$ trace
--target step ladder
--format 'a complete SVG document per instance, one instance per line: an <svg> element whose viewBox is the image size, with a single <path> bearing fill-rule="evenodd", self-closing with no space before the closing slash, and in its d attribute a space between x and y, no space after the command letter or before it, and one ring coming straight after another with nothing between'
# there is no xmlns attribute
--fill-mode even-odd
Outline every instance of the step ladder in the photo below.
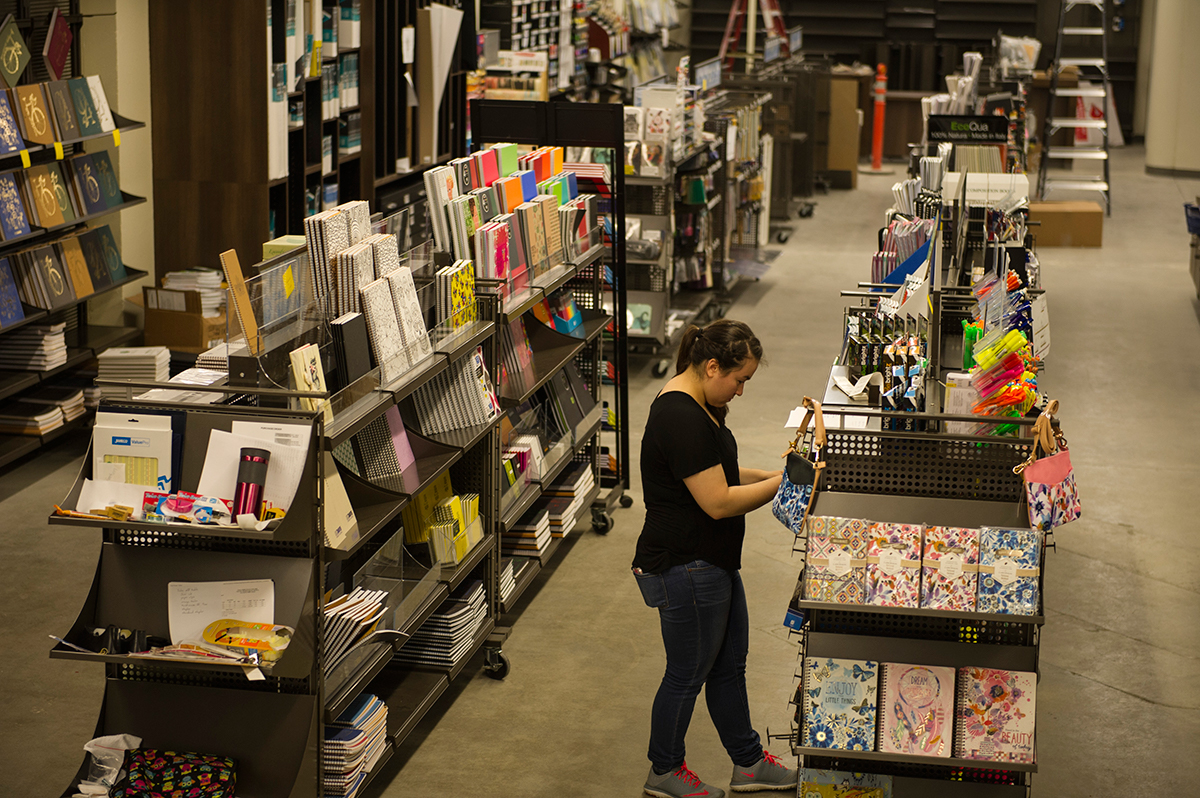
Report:
<svg viewBox="0 0 1200 798"><path fill-rule="evenodd" d="M1108 109L1111 90L1106 36L1108 23L1106 0L1064 0L1061 4L1047 109L1042 128L1043 153L1038 178L1038 197L1044 199L1054 190L1091 191L1100 193L1103 197L1107 214L1111 216L1111 187L1110 183ZM1071 98L1099 98L1102 111L1100 118L1057 117L1053 115L1058 97ZM1050 146L1050 138L1063 129L1077 130L1081 129L1096 130L1101 134L1101 146ZM1048 174L1051 161L1101 161L1103 170L1102 176L1067 175L1053 176ZM1089 56L1063 57L1064 36L1084 37L1093 52ZM1059 88L1060 73L1070 67L1077 67L1080 77L1101 85L1074 88ZM1080 10L1093 17L1099 15L1099 25L1067 25L1068 14L1077 7L1087 7Z"/></svg>

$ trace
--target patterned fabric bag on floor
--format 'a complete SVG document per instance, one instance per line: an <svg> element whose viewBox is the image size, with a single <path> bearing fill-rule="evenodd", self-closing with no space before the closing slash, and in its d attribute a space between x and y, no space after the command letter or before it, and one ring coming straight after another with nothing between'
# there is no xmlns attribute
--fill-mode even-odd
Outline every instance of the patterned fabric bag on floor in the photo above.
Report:
<svg viewBox="0 0 1200 798"><path fill-rule="evenodd" d="M1066 440L1059 429L1053 427L1053 418L1058 409L1058 400L1051 400L1034 425L1034 440L1030 457L1012 470L1023 477L1031 527L1046 532L1081 517L1082 510Z"/></svg>
<svg viewBox="0 0 1200 798"><path fill-rule="evenodd" d="M234 798L236 777L236 765L233 759L200 754L149 749L134 749L126 752L125 763L126 778L114 786L110 794L115 798Z"/></svg>
<svg viewBox="0 0 1200 798"><path fill-rule="evenodd" d="M806 396L801 403L808 410L794 439L783 456L786 460L782 481L772 503L772 510L776 518L796 536L803 530L805 520L814 503L821 471L826 466L821 454L826 442L826 435L820 403ZM808 438L809 421L814 421L808 452L802 454L802 441Z"/></svg>

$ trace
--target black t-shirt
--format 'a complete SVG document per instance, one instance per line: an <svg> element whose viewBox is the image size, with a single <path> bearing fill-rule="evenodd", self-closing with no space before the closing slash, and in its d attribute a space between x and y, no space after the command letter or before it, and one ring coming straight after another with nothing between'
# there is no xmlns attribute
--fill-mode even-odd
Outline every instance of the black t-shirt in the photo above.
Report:
<svg viewBox="0 0 1200 798"><path fill-rule="evenodd" d="M641 473L646 514L645 522L637 544L633 566L649 573L661 573L672 567L699 559L731 571L740 570L740 558L745 529L744 514L715 520L700 507L685 484L684 479L719 464L729 486L740 485L736 442L732 433L724 424L717 425L691 395L677 391L660 394L652 404L641 444Z"/></svg>

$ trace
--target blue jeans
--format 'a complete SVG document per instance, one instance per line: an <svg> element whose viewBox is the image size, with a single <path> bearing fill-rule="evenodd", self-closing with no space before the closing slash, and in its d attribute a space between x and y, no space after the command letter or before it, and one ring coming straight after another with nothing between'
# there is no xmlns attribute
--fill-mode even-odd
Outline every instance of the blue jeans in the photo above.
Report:
<svg viewBox="0 0 1200 798"><path fill-rule="evenodd" d="M764 757L760 739L751 724L745 677L748 642L748 613L744 589L740 575L699 560L672 568L661 574L634 574L646 604L659 610L666 655L666 670L653 704L648 757L657 772L668 772L679 768L685 762L685 737L700 688L704 686L709 714L734 765L749 768Z"/></svg>

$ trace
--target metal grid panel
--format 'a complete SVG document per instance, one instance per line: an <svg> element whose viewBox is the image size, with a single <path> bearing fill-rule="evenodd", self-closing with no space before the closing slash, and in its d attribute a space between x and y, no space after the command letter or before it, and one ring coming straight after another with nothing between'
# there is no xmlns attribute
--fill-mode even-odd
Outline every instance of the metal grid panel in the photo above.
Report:
<svg viewBox="0 0 1200 798"><path fill-rule="evenodd" d="M1022 771L1009 771L937 765L935 760L929 764L870 760L870 772L904 777L1014 786L1023 786L1027 784L1028 774ZM847 752L845 757L835 755L827 757L806 756L804 766L809 768L856 771L861 769L863 760L853 758L853 752Z"/></svg>
<svg viewBox="0 0 1200 798"><path fill-rule="evenodd" d="M626 214L638 214L664 216L670 214L672 207L672 199L669 185L631 185L627 184L625 190Z"/></svg>
<svg viewBox="0 0 1200 798"><path fill-rule="evenodd" d="M309 694L309 679L282 679L269 676L260 681L249 682L241 671L210 671L173 669L155 664L137 663L114 665L116 678L198 687L228 688L264 692L295 694Z"/></svg>
<svg viewBox="0 0 1200 798"><path fill-rule="evenodd" d="M894 437L872 432L830 431L826 453L825 489L845 492L920 496L1012 502L1022 501L1023 488L1021 479L1011 470L1028 456L1028 443L1012 439L977 441L919 437Z"/></svg>
<svg viewBox="0 0 1200 798"><path fill-rule="evenodd" d="M627 278L627 290L634 291L664 292L667 288L667 269L661 266L653 265L629 264Z"/></svg>
<svg viewBox="0 0 1200 798"><path fill-rule="evenodd" d="M172 531L154 531L123 529L108 529L105 534L110 542L132 546L149 546L191 550L306 557L310 556L310 541L284 541L280 542L231 537L194 536Z"/></svg>
<svg viewBox="0 0 1200 798"><path fill-rule="evenodd" d="M884 614L846 610L823 610L811 611L811 631L818 632L866 635L985 644L1026 646L1036 644L1036 628L1035 624L1000 621L962 619L951 616L941 617Z"/></svg>

